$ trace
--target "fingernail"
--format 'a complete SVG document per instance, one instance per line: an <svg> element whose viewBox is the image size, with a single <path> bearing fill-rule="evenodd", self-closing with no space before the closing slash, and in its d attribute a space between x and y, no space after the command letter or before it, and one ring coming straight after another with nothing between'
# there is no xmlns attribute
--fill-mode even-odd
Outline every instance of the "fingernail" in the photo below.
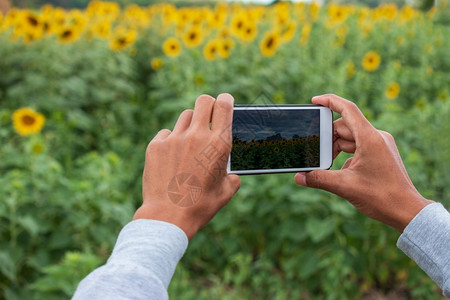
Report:
<svg viewBox="0 0 450 300"><path fill-rule="evenodd" d="M297 173L295 176L295 180L297 184L304 186L306 186L306 175L303 173Z"/></svg>
<svg viewBox="0 0 450 300"><path fill-rule="evenodd" d="M218 95L217 99L221 98L222 100L231 101L233 103L234 103L234 99L232 95L228 93L222 93Z"/></svg>

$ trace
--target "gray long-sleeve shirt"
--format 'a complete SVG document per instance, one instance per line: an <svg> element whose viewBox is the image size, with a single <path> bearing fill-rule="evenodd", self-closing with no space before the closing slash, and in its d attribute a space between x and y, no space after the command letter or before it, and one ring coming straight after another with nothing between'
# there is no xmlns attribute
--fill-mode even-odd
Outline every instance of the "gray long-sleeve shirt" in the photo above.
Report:
<svg viewBox="0 0 450 300"><path fill-rule="evenodd" d="M166 222L151 220L136 220L125 226L120 233L112 254L107 263L89 274L79 285L72 299L168 299L167 289L177 264L183 255L188 245L188 240L184 232L176 226ZM443 295L450 297L450 214L440 203L434 203L427 206L412 220L398 240L397 246L416 262L443 290Z"/></svg>

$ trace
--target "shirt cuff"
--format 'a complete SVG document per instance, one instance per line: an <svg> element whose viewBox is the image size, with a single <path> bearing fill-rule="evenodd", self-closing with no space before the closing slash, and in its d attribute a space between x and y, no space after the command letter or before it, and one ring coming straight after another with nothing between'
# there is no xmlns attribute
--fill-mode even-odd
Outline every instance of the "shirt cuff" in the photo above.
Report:
<svg viewBox="0 0 450 300"><path fill-rule="evenodd" d="M441 203L434 203L426 206L417 214L404 230L398 240L397 245L401 250L418 264L440 287L444 289L448 277L450 273L450 265L448 248L450 244L450 214Z"/></svg>
<svg viewBox="0 0 450 300"><path fill-rule="evenodd" d="M126 261L132 264L136 264L154 272L159 278L167 290L168 286L178 263L186 251L188 244L188 239L183 230L173 224L161 221L145 219L139 219L129 223L122 229L120 233L112 254L108 260L108 264L120 263Z"/></svg>

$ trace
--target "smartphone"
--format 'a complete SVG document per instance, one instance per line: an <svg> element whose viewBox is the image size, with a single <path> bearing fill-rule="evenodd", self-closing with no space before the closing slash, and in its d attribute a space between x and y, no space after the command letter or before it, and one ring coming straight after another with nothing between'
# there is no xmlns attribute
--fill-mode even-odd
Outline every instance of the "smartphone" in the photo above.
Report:
<svg viewBox="0 0 450 300"><path fill-rule="evenodd" d="M232 148L228 162L227 171L231 174L250 174L283 173L315 170L320 169L328 169L332 166L333 140L333 114L329 108L318 105L234 105L232 132Z"/></svg>

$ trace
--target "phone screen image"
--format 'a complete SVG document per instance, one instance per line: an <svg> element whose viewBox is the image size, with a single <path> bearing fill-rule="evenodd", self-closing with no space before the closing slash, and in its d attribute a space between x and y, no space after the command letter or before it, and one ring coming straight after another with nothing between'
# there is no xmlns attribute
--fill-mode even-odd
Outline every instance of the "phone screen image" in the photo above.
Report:
<svg viewBox="0 0 450 300"><path fill-rule="evenodd" d="M231 172L245 170L260 170L262 174L266 171L275 170L314 169L320 167L320 138L321 134L320 109L301 109L272 107L272 109L264 109L258 110L247 109L235 110L233 115L232 138L232 148L229 167Z"/></svg>

